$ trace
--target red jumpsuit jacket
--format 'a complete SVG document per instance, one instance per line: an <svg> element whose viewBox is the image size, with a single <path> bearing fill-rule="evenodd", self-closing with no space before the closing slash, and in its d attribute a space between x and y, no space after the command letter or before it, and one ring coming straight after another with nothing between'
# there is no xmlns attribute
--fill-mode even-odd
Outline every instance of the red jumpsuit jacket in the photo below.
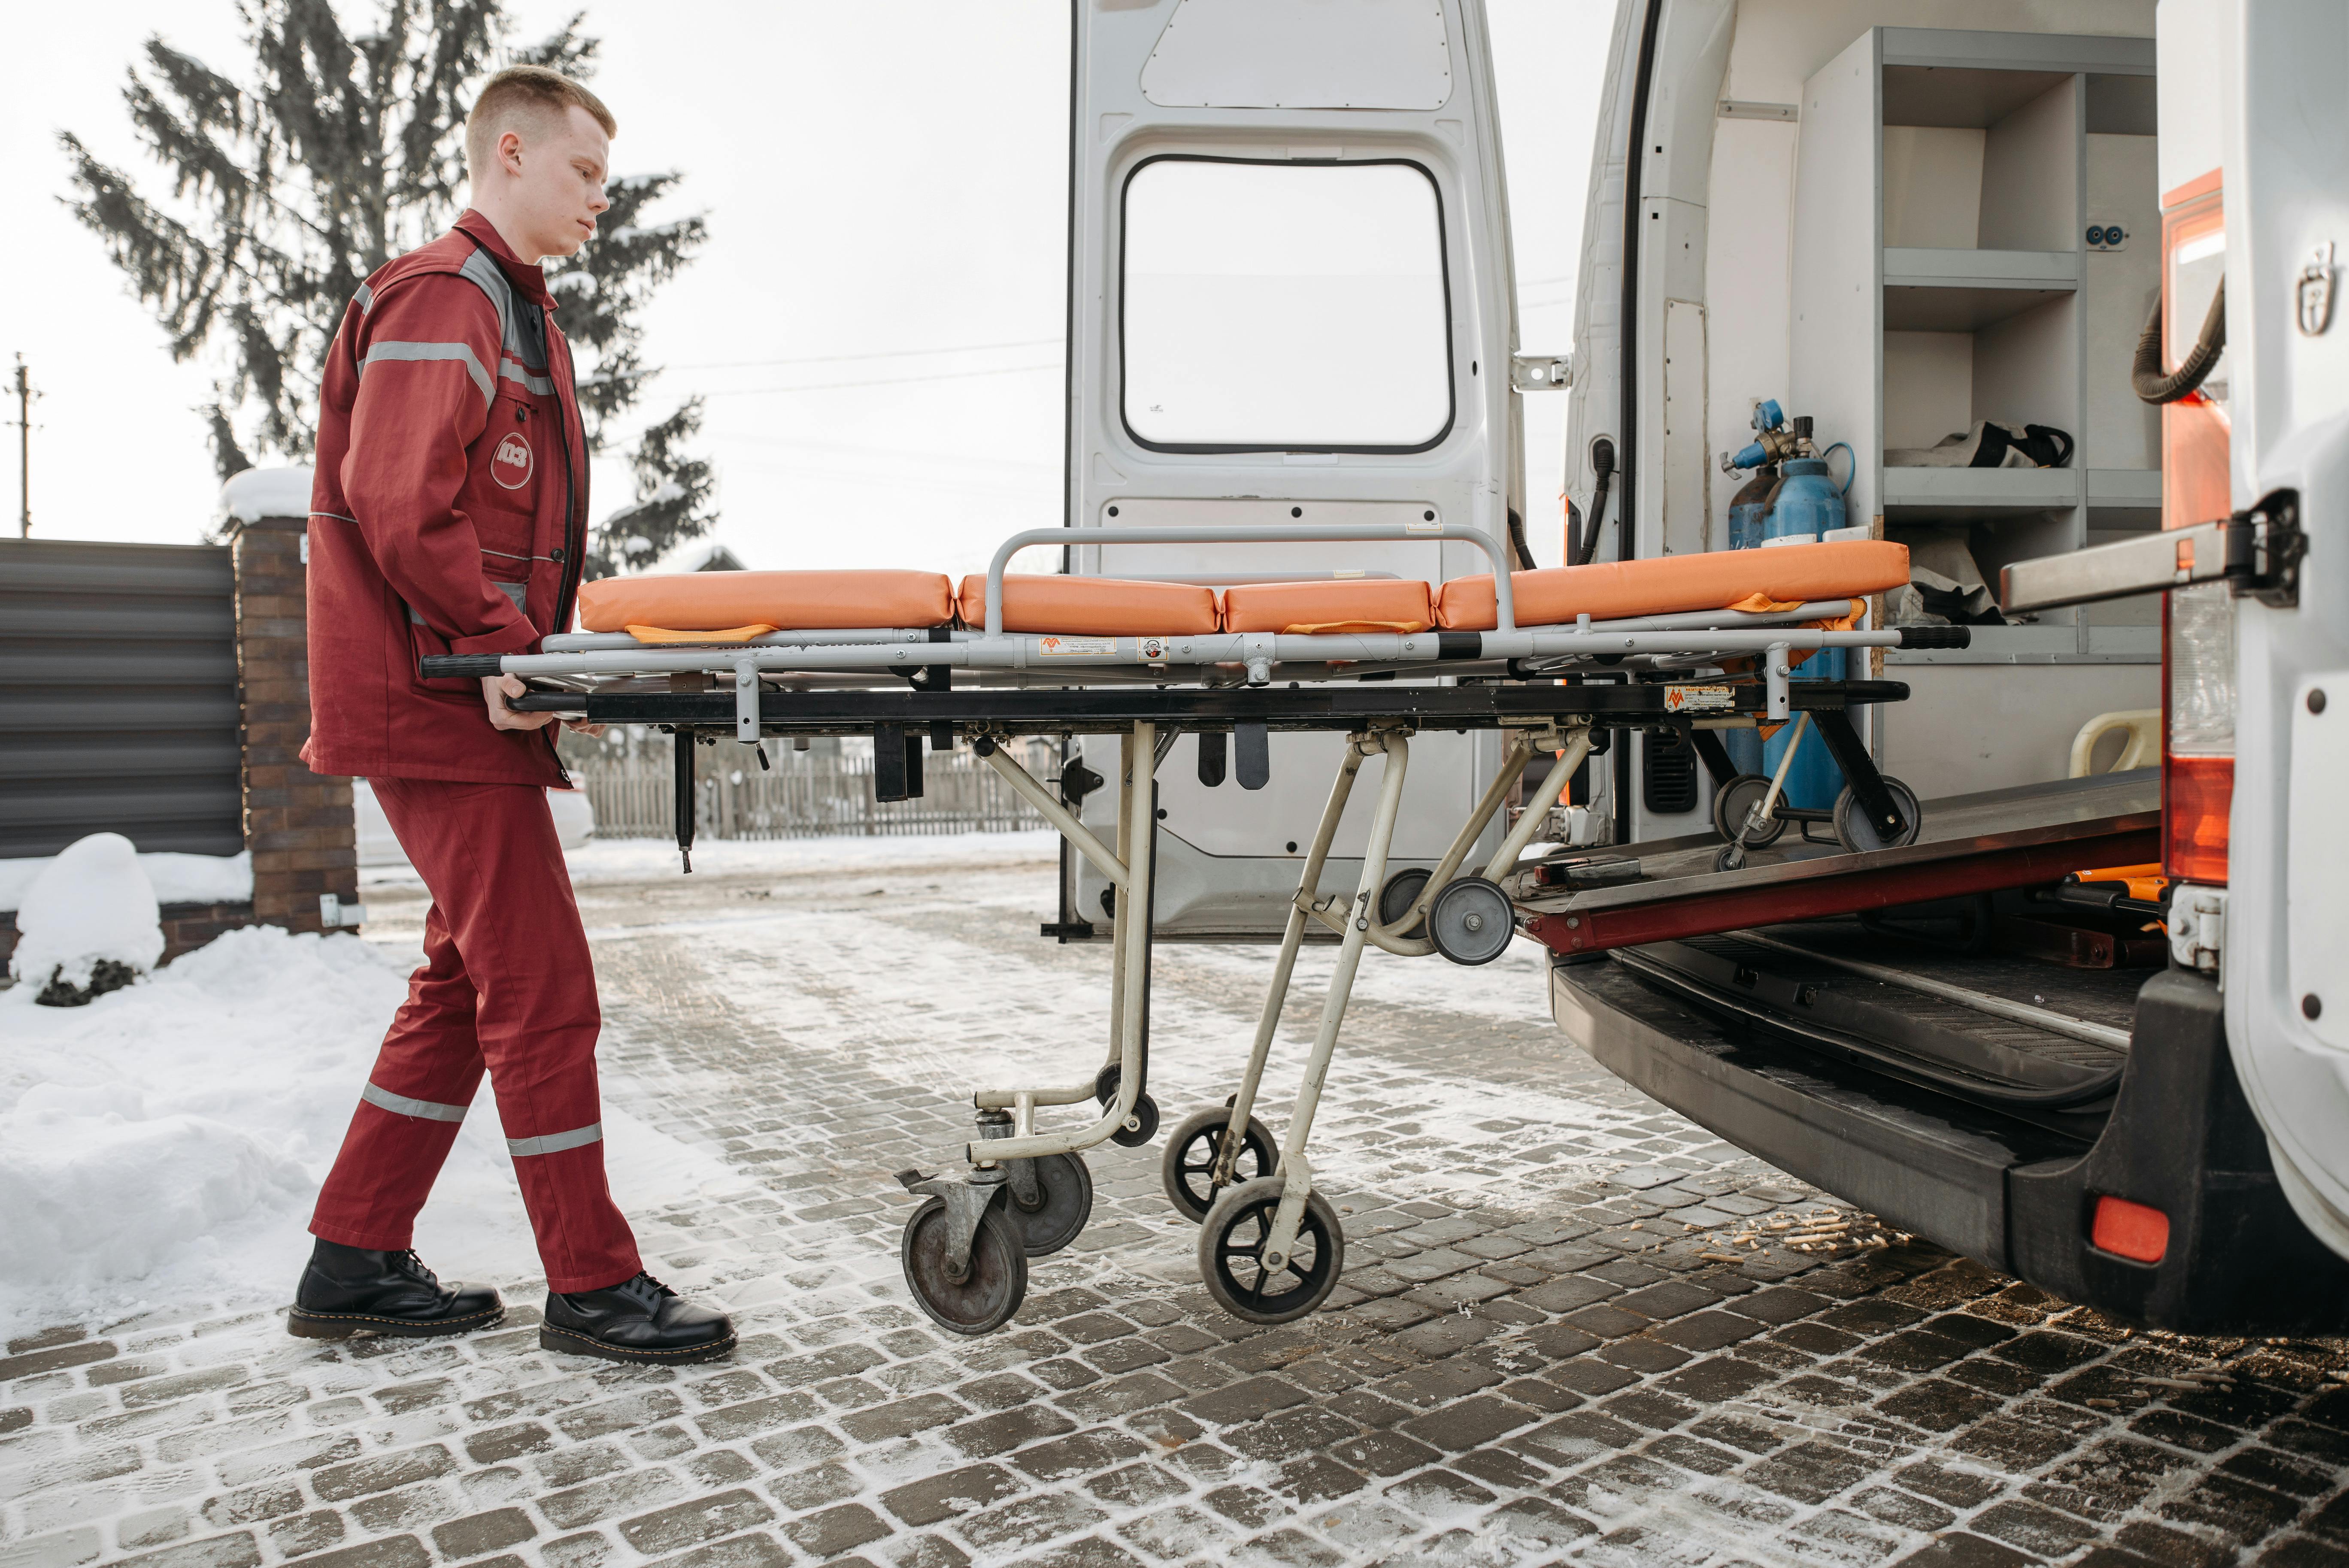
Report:
<svg viewBox="0 0 2349 1568"><path fill-rule="evenodd" d="M308 544L308 670L313 724L302 757L316 773L550 786L568 785L553 744L554 729L502 732L491 726L478 679L422 679L422 655L529 653L543 634L570 628L586 533L587 457L569 354L539 267L518 261L486 219L468 210L450 233L377 270L348 304L324 372Z"/></svg>

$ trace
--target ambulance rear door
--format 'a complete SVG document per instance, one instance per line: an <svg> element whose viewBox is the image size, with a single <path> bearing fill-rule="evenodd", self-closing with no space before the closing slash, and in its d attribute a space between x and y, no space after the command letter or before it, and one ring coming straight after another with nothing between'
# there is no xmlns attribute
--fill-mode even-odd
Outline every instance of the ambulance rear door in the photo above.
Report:
<svg viewBox="0 0 2349 1568"><path fill-rule="evenodd" d="M1089 530L1157 525L1271 534L1292 523L1440 524L1482 530L1504 550L1517 461L1512 437L1510 260L1486 28L1480 0L1076 0L1074 8L1066 513L1071 573L1228 583L1339 574L1446 579L1492 569L1474 545L1409 540L1346 545L1211 541L1169 545L1087 544ZM1273 736L1270 783L1256 792L1201 781L1196 738L1184 737L1163 762L1156 929L1172 938L1277 935L1344 742L1337 735ZM1413 742L1397 861L1433 862L1500 755L1497 738L1445 734ZM1343 824L1325 886L1353 886L1375 790L1360 790ZM1102 923L1101 880L1081 862L1064 870L1073 917ZM1117 742L1083 742L1088 767L1115 779ZM1087 822L1112 823L1116 790L1098 789L1085 802Z"/></svg>

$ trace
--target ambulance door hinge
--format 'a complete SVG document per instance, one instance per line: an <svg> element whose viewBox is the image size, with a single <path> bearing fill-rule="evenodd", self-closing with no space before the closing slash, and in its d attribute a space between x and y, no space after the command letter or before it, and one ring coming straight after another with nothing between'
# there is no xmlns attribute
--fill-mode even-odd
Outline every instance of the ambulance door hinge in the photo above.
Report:
<svg viewBox="0 0 2349 1568"><path fill-rule="evenodd" d="M2178 966L2215 977L2220 975L2228 892L2225 888L2180 883L2175 885L2168 909L2168 925L2172 959Z"/></svg>
<svg viewBox="0 0 2349 1568"><path fill-rule="evenodd" d="M2297 608L2301 567L2307 543L2299 521L2297 491L2284 490L2271 492L2246 511L2235 514L2226 533L2226 577L2235 597L2251 597L2272 608Z"/></svg>

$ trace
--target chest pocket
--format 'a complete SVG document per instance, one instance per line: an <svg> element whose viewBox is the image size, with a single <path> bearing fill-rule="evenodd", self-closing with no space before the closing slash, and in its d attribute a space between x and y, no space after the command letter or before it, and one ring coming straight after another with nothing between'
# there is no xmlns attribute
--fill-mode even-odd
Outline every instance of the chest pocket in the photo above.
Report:
<svg viewBox="0 0 2349 1568"><path fill-rule="evenodd" d="M473 461L473 480L468 487L486 574L497 580L520 581L532 569L539 498L544 482L546 420L536 417L529 403L511 396L500 396L493 406L490 425L480 439Z"/></svg>

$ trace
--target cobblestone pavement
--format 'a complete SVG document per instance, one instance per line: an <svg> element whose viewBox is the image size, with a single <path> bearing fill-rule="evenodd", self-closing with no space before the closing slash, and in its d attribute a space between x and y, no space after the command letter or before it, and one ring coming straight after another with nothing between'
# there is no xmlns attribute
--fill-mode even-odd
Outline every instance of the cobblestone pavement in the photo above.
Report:
<svg viewBox="0 0 2349 1568"><path fill-rule="evenodd" d="M745 1337L730 1364L642 1371L540 1351L532 1280L517 1272L505 1328L450 1342L296 1342L272 1314L160 1310L130 1322L65 1326L12 1342L0 1364L0 1568L127 1562L150 1568L237 1568L298 1558L316 1567L737 1565L1535 1563L1654 1564L2349 1564L2349 1400L2339 1345L2189 1341L2128 1330L1920 1245L1832 1262L1771 1245L1721 1264L1725 1235L1820 1197L1627 1090L1557 1036L1530 951L1479 972L1372 958L1317 1137L1347 1231L1349 1273L1329 1309L1299 1325L1253 1329L1216 1312L1194 1276L1193 1235L1159 1194L1156 1149L1097 1150L1094 1223L1066 1254L1040 1262L1016 1323L979 1342L940 1334L910 1305L897 1273L898 1167L948 1165L978 1079L1069 1076L1103 1037L1105 951L1050 946L1033 934L1047 873L1029 861L957 870L670 880L585 891L606 1001L609 1095L671 1136L715 1152L739 1179L687 1206L635 1214L655 1272L734 1305ZM1161 948L1154 1083L1171 1119L1229 1091L1270 954L1253 949ZM1269 1085L1276 1130L1328 961L1309 952ZM376 893L380 937L420 920L419 902Z"/></svg>

